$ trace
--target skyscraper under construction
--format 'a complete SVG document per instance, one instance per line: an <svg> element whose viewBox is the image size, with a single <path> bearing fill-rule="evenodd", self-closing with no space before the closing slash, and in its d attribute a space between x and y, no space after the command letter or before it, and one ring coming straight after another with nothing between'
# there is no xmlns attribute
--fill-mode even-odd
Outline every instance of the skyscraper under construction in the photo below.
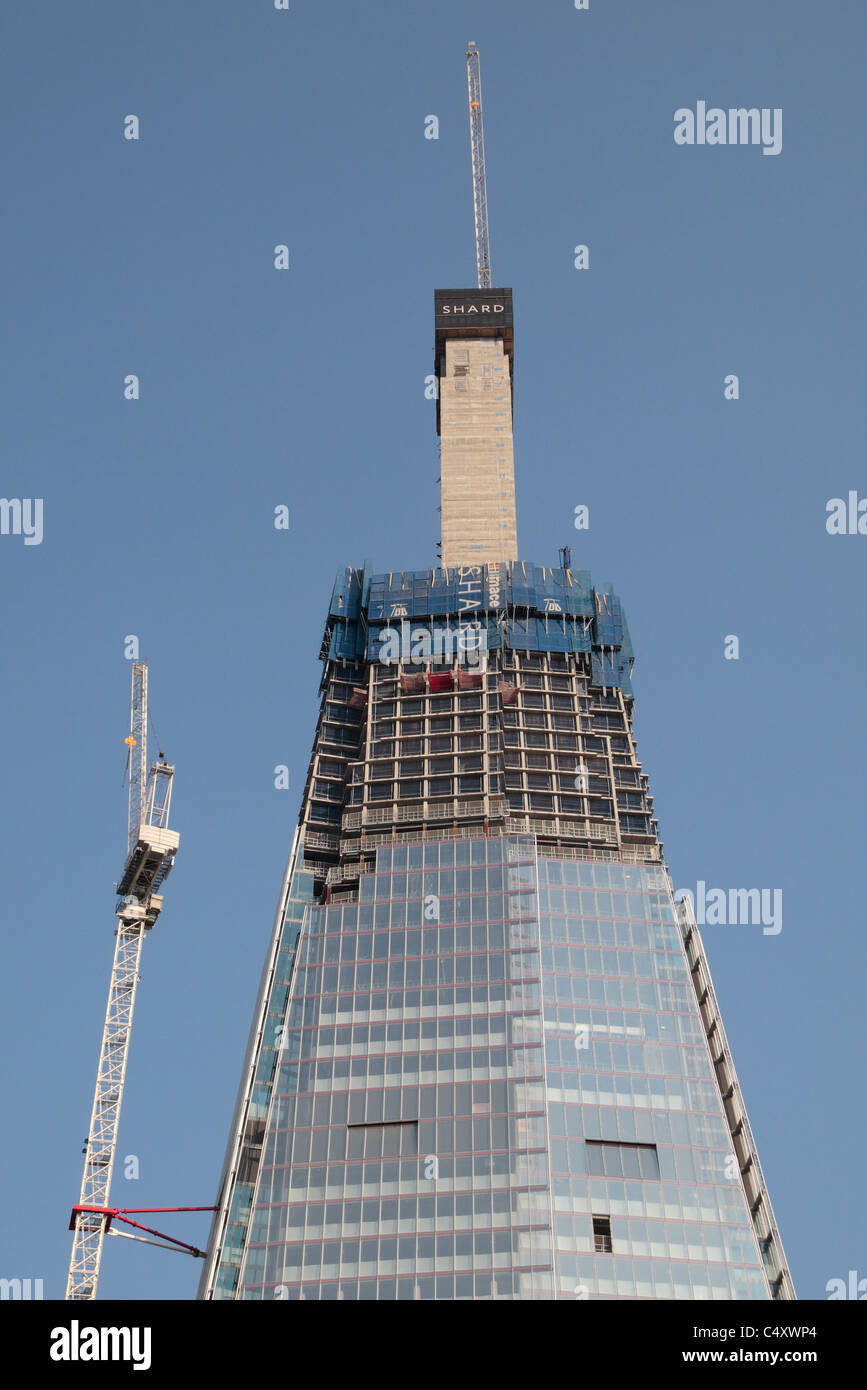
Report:
<svg viewBox="0 0 867 1390"><path fill-rule="evenodd" d="M621 602L563 556L555 568L518 559L512 431L514 328L511 290L491 287L476 53L468 54L479 286L434 293L437 420L441 446L442 534L440 564L411 572L339 571L325 623L321 707L303 799L259 992L199 1294L206 1299L791 1299L794 1293L690 904L675 904L648 785L633 736L632 649Z"/></svg>

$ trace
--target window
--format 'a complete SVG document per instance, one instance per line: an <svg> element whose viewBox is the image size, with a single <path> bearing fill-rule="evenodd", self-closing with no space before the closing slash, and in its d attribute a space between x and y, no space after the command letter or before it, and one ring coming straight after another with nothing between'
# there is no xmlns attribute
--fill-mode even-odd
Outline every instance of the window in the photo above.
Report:
<svg viewBox="0 0 867 1390"><path fill-rule="evenodd" d="M530 789L547 791L551 791L551 779L550 775L542 772L528 772L527 777L527 785Z"/></svg>
<svg viewBox="0 0 867 1390"><path fill-rule="evenodd" d="M596 727L609 730L622 731L624 728L624 720L619 714L603 713L593 715Z"/></svg>
<svg viewBox="0 0 867 1390"><path fill-rule="evenodd" d="M336 801L341 801L343 793L342 787L338 784L319 779L315 779L313 789L313 795L326 799Z"/></svg>
<svg viewBox="0 0 867 1390"><path fill-rule="evenodd" d="M431 719L430 724L430 733L440 735L454 728L453 719L451 714ZM436 711L436 705L433 710Z"/></svg>
<svg viewBox="0 0 867 1390"><path fill-rule="evenodd" d="M370 1159L418 1154L418 1121L404 1121L387 1124L352 1124L347 1127L347 1158L365 1158Z"/></svg>
<svg viewBox="0 0 867 1390"><path fill-rule="evenodd" d="M610 1220L609 1216L597 1216L592 1217L593 1227L594 1247L595 1253L612 1253L612 1242Z"/></svg>
<svg viewBox="0 0 867 1390"><path fill-rule="evenodd" d="M586 1140L588 1171L591 1175L619 1178L638 1178L659 1179L660 1173L656 1145L628 1144L604 1141Z"/></svg>
<svg viewBox="0 0 867 1390"><path fill-rule="evenodd" d="M429 783L429 796L434 797L452 794L452 779L449 777L432 778Z"/></svg>
<svg viewBox="0 0 867 1390"><path fill-rule="evenodd" d="M321 758L319 764L318 770L321 775L328 777L344 777L346 769L346 764L332 759L325 758Z"/></svg>

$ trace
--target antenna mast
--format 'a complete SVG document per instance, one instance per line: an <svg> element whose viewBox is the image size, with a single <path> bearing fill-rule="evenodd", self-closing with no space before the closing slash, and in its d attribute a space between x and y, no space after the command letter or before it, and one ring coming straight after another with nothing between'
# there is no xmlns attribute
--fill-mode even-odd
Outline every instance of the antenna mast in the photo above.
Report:
<svg viewBox="0 0 867 1390"><path fill-rule="evenodd" d="M492 284L488 221L486 183L486 169L479 55L475 43L470 42L466 51L473 185L477 278L478 288L490 288Z"/></svg>

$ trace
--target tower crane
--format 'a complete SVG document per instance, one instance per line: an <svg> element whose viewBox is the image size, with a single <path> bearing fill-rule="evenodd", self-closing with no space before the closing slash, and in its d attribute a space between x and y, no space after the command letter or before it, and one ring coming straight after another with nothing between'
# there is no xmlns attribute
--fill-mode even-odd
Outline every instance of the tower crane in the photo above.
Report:
<svg viewBox="0 0 867 1390"><path fill-rule="evenodd" d="M479 288L490 288L492 284L488 221L486 183L486 169L479 52L474 42L469 42L466 54L473 185L477 278Z"/></svg>
<svg viewBox="0 0 867 1390"><path fill-rule="evenodd" d="M147 768L148 674L145 663L132 664L129 748L129 791L127 857L117 889L115 948L89 1129L83 1152L85 1156L79 1202L73 1209L70 1227L74 1233L65 1296L68 1301L95 1299L105 1233L127 1234L111 1230L112 1219L126 1220L128 1225L140 1225L108 1205L144 934L153 927L163 906L162 886L172 867L180 838L168 825L174 768L162 756ZM183 1245L166 1236L170 1248ZM190 1253L202 1253L185 1246Z"/></svg>

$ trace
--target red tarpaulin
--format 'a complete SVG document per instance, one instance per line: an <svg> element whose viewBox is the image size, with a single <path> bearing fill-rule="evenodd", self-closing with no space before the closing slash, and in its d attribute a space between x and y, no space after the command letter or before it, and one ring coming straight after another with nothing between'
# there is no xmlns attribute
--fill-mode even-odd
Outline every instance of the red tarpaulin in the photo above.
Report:
<svg viewBox="0 0 867 1390"><path fill-rule="evenodd" d="M400 674L400 680L401 690L403 694L414 693L423 693L426 688L426 682L424 673L418 674Z"/></svg>

